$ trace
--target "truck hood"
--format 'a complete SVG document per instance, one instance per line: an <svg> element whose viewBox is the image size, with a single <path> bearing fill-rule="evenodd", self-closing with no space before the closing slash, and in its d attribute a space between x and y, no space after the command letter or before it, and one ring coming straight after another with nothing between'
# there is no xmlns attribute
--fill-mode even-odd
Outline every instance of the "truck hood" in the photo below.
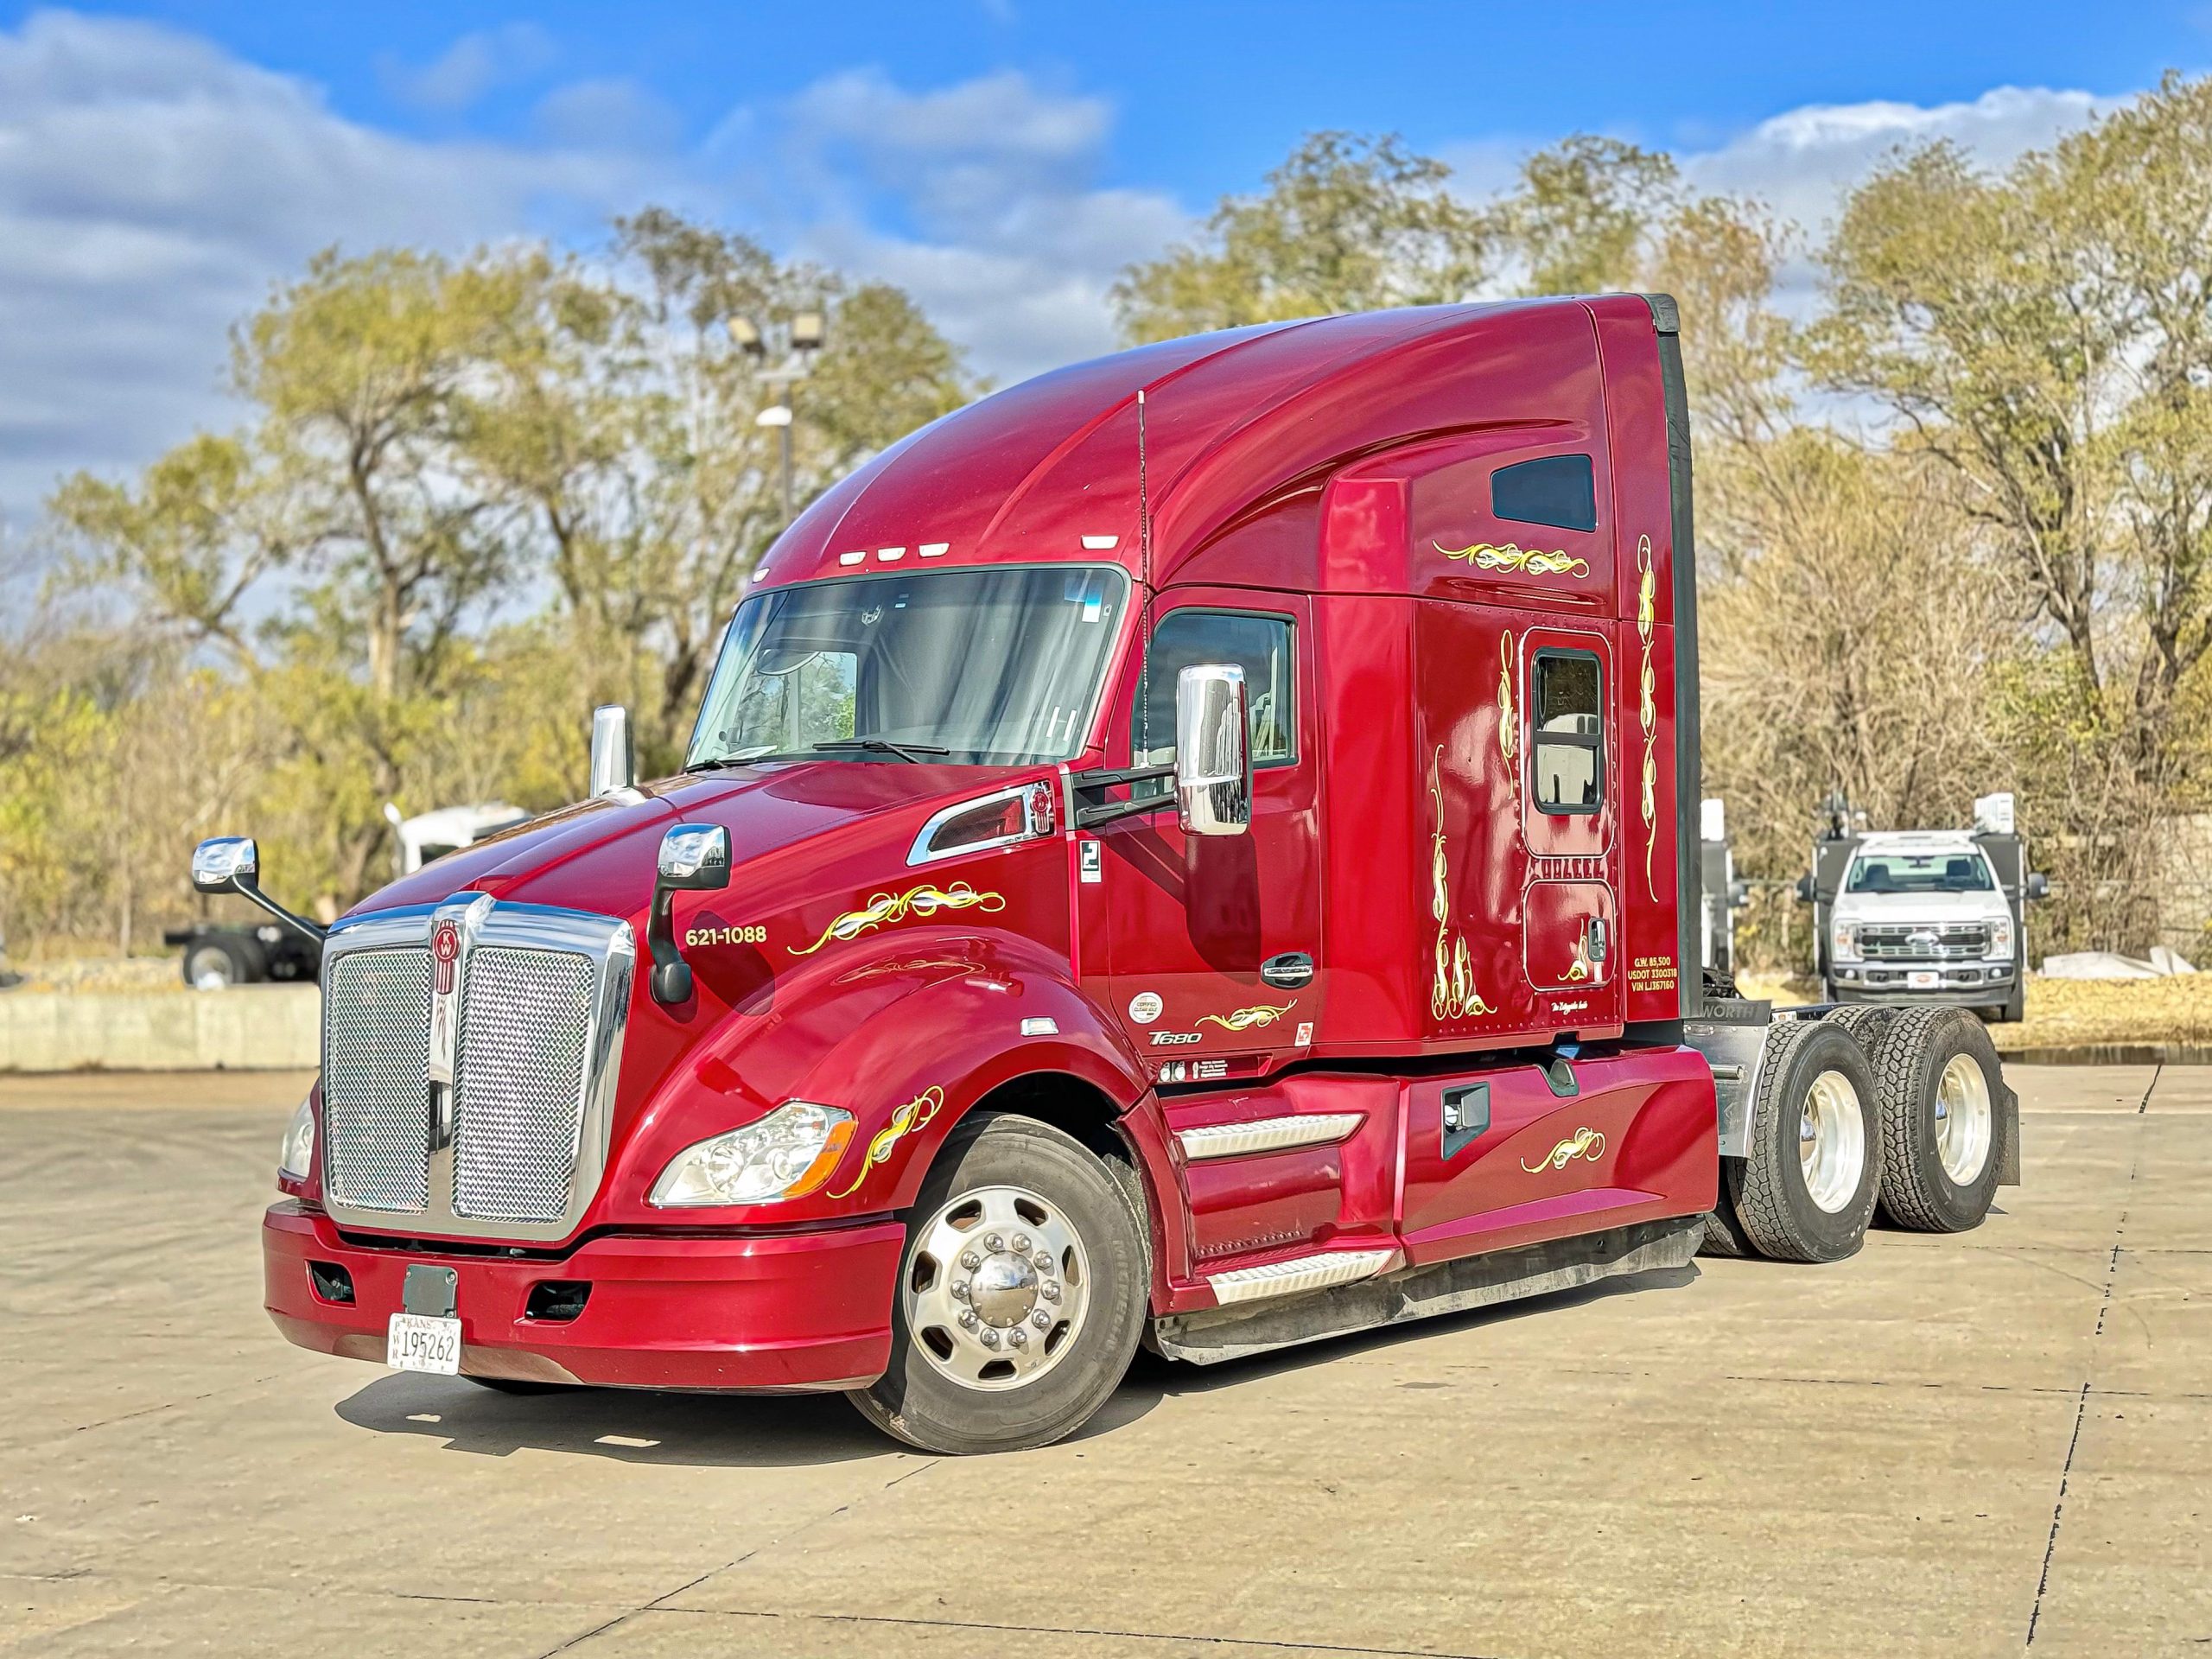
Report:
<svg viewBox="0 0 2212 1659"><path fill-rule="evenodd" d="M1994 890L1984 893L1839 893L1834 906L1834 919L1840 922L1887 923L1961 923L2009 917L2010 910L2003 893Z"/></svg>
<svg viewBox="0 0 2212 1659"><path fill-rule="evenodd" d="M349 914L439 902L463 889L487 893L498 899L632 916L651 899L660 837L679 821L721 823L730 830L733 862L740 868L850 827L867 826L855 839L900 841L899 855L925 820L942 807L1027 779L1036 769L823 760L735 767L660 780L620 793L563 808L444 857L365 898Z"/></svg>

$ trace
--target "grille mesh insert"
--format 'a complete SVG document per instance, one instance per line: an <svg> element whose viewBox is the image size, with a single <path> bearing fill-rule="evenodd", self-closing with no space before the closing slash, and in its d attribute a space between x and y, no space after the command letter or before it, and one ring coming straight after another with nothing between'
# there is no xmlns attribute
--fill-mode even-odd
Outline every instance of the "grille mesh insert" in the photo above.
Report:
<svg viewBox="0 0 2212 1659"><path fill-rule="evenodd" d="M595 969L589 958L570 953L485 944L469 955L457 1050L453 1209L455 1214L488 1220L551 1223L567 1213L579 1157L584 1079Z"/></svg>
<svg viewBox="0 0 2212 1659"><path fill-rule="evenodd" d="M430 963L426 949L361 950L339 957L330 971L325 1001L323 1095L325 1181L334 1198L356 1206L404 1212L424 1211L428 1194L428 1076Z"/></svg>

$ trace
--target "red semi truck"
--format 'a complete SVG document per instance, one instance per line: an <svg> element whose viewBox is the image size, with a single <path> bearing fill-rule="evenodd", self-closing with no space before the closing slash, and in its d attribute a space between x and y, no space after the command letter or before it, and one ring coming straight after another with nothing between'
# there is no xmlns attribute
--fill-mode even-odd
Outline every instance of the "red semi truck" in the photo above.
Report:
<svg viewBox="0 0 2212 1659"><path fill-rule="evenodd" d="M288 1131L264 1233L266 1306L294 1343L516 1390L579 1384L741 1391L844 1390L877 1425L920 1446L966 1452L1040 1445L1074 1430L1111 1394L1138 1344L1195 1363L1687 1262L1699 1248L1821 1261L1854 1251L1878 1203L1906 1226L1969 1228L2017 1170L2017 1106L1978 1022L1951 1011L1788 1012L1708 993L1699 979L1699 745L1689 448L1675 306L1663 296L1611 296L1339 316L1157 344L1043 376L917 431L822 497L778 540L731 621L681 776L636 784L619 710L600 711L591 799L452 855L372 895L327 932L321 1078ZM253 842L226 837L195 855L195 881L262 902Z"/></svg>

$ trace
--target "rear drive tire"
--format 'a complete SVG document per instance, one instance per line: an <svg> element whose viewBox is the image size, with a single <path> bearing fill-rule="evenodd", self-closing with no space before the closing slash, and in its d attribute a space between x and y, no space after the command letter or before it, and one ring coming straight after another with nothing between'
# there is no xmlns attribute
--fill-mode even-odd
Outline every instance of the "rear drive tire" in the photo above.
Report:
<svg viewBox="0 0 2212 1659"><path fill-rule="evenodd" d="M1698 1254L1707 1256L1732 1259L1749 1258L1758 1254L1745 1236L1730 1194L1730 1184L1726 1166L1736 1160L1723 1160L1723 1173L1717 1191L1714 1209L1707 1214Z"/></svg>
<svg viewBox="0 0 2212 1659"><path fill-rule="evenodd" d="M2001 1070L1993 1044L1984 1024L1961 1009L1922 1009L1903 1014L1891 1024L1875 1056L1882 1132L1880 1205L1885 1217L1899 1227L1916 1231L1952 1232L1971 1230L1985 1220L2009 1153L2013 1119L2001 1107Z"/></svg>
<svg viewBox="0 0 2212 1659"><path fill-rule="evenodd" d="M963 1122L949 1137L916 1198L893 1300L891 1362L883 1377L847 1397L878 1428L925 1450L963 1455L1046 1446L1077 1429L1114 1394L1144 1328L1150 1281L1143 1233L1128 1198L1100 1159L1067 1135L1027 1117L988 1114Z"/></svg>
<svg viewBox="0 0 2212 1659"><path fill-rule="evenodd" d="M1802 1262L1834 1261L1859 1249L1875 1205L1879 1164L1879 1126L1873 1070L1864 1050L1847 1029L1824 1020L1792 1021L1776 1027L1762 1065L1752 1113L1752 1143L1746 1159L1724 1160L1723 1177L1745 1238L1760 1254L1774 1259Z"/></svg>

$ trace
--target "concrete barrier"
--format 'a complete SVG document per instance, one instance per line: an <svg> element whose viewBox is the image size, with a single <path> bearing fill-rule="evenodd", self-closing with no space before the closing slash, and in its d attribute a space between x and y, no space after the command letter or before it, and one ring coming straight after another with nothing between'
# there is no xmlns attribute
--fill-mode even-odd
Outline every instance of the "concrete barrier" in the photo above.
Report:
<svg viewBox="0 0 2212 1659"><path fill-rule="evenodd" d="M319 1065L319 990L311 985L244 987L213 992L107 993L0 993L0 1071L149 1071L311 1069Z"/></svg>

